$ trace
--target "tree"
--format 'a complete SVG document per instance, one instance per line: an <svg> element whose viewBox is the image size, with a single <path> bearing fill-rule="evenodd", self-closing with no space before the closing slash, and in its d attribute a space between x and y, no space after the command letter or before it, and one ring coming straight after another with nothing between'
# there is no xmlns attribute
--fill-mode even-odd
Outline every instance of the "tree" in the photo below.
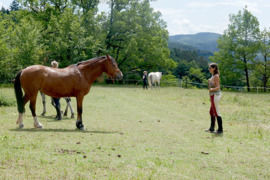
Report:
<svg viewBox="0 0 270 180"><path fill-rule="evenodd" d="M120 67L124 73L129 72L140 73L144 70L166 71L176 65L169 56L170 53L168 47L168 34L165 22L161 20L161 14L152 9L148 0L112 0L110 3L110 12L106 26L107 35L106 38L106 43L107 51L115 57Z"/></svg>
<svg viewBox="0 0 270 180"><path fill-rule="evenodd" d="M260 73L262 76L262 78L264 90L266 93L267 83L269 79L270 73L269 65L270 66L269 60L270 56L270 31L267 31L267 29L265 29L261 32L260 37L260 52L263 58L263 61L258 61L257 64L257 69Z"/></svg>
<svg viewBox="0 0 270 180"><path fill-rule="evenodd" d="M99 0L72 0L72 3L76 5L80 8L82 9L84 15L85 14L89 12L87 11L89 11L97 10L97 7L99 3Z"/></svg>
<svg viewBox="0 0 270 180"><path fill-rule="evenodd" d="M47 28L44 32L44 36L43 40L46 48L46 56L50 59L54 59L59 61L61 66L66 66L73 63L77 63L79 61L95 56L98 48L99 42L98 44L99 39L95 39L93 35L89 34L82 24L82 19L80 19L80 16L76 15L71 8L66 8L62 14L57 16L52 15L48 24Z"/></svg>
<svg viewBox="0 0 270 180"><path fill-rule="evenodd" d="M250 65L254 63L255 58L257 55L259 47L259 43L258 39L260 30L259 29L259 23L256 17L251 14L247 9L246 6L243 11L239 11L237 15L230 15L230 23L225 31L223 36L219 38L218 43L219 52L215 53L211 59L213 61L217 60L220 64L222 70L228 72L221 75L228 75L233 77L223 77L225 78L229 78L228 81L230 81L230 78L235 78L241 82L243 74L245 76L246 86L250 92L250 81L249 79Z"/></svg>
<svg viewBox="0 0 270 180"><path fill-rule="evenodd" d="M41 33L40 24L37 22L32 19L34 18L28 17L24 17L16 27L12 38L13 52L14 59L17 65L18 70L34 64L38 64L43 56L43 45L41 42Z"/></svg>
<svg viewBox="0 0 270 180"><path fill-rule="evenodd" d="M111 13L98 13L98 8L99 0L14 0L12 4L12 11L9 15L1 13L0 18L4 18L5 22L0 20L0 70L0 78L4 77L8 70L10 78L18 70L27 66L35 64L43 64L48 65L50 61L54 59L60 62L60 66L63 67L77 62L83 60L108 53L115 58L124 73L130 72L135 77L141 78L140 74L143 70L154 71L161 71L168 74L177 64L170 57L170 52L168 48L168 33L166 29L166 24L161 18L161 13L154 11L150 6L150 0L110 0ZM21 8L19 8L18 2L20 2Z"/></svg>
<svg viewBox="0 0 270 180"><path fill-rule="evenodd" d="M191 80L199 83L205 83L206 81L204 74L202 73L200 68L196 68L192 67L189 69L189 76Z"/></svg>
<svg viewBox="0 0 270 180"><path fill-rule="evenodd" d="M20 8L20 6L17 0L13 0L10 6L10 11L18 11Z"/></svg>
<svg viewBox="0 0 270 180"><path fill-rule="evenodd" d="M4 14L9 14L9 10L4 8L5 7L2 7L0 12Z"/></svg>
<svg viewBox="0 0 270 180"><path fill-rule="evenodd" d="M0 16L0 81L2 82L7 80L10 79L10 74L8 70L10 70L9 67L10 58L9 56L10 52L9 54L10 49L7 47L9 46L8 43L9 28L6 28L8 23L7 19L4 18Z"/></svg>

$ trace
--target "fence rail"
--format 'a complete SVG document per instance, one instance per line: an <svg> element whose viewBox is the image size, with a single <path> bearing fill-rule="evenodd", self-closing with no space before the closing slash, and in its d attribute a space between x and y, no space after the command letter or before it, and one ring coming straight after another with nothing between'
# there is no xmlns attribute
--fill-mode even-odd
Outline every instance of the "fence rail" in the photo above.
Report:
<svg viewBox="0 0 270 180"><path fill-rule="evenodd" d="M174 79L170 80L161 80L161 86L172 86L184 88L198 88L202 89L204 88L208 88L208 85L204 83L202 83L186 81L179 79ZM143 84L143 80L133 79L124 79L120 81L116 81L108 79L103 83L96 82L96 84L110 84L129 85L134 85L138 86ZM227 91L225 90L232 91L246 92L248 91L248 87L244 86L237 86L225 85L221 84L221 89ZM253 92L258 92L256 93L265 92L270 92L270 87L249 87L249 89ZM0 87L12 87L12 80L8 81L0 81Z"/></svg>

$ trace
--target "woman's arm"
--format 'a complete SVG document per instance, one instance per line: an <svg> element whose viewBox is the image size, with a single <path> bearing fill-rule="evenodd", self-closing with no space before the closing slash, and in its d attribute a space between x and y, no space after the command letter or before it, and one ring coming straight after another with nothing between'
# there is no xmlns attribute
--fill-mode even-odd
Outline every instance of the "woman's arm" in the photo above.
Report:
<svg viewBox="0 0 270 180"><path fill-rule="evenodd" d="M219 75L216 75L215 74L214 79L215 88L210 88L209 92L210 91L211 92L215 92L220 90L220 82Z"/></svg>

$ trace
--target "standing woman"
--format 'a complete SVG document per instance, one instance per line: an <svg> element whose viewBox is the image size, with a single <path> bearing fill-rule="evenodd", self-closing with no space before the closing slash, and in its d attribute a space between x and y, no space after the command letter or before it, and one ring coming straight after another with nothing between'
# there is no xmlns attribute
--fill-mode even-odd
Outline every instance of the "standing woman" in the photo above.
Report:
<svg viewBox="0 0 270 180"><path fill-rule="evenodd" d="M215 121L217 118L218 128L218 129L216 133L220 134L223 133L222 120L219 110L219 103L221 96L220 83L219 72L218 67L216 63L211 63L209 66L209 71L212 75L212 76L208 81L208 85L210 97L211 105L210 109L211 123L210 127L207 131L212 133L215 129Z"/></svg>
<svg viewBox="0 0 270 180"><path fill-rule="evenodd" d="M143 78L142 76L143 82L143 89L148 89L147 75L147 71L144 71L143 74Z"/></svg>
<svg viewBox="0 0 270 180"><path fill-rule="evenodd" d="M57 113L56 118L57 120L61 120L62 118L61 110L59 109L61 109L60 104L60 98L56 98L52 97L52 101L51 102L52 104L55 108ZM58 68L58 62L54 60L51 62L51 67L56 68Z"/></svg>

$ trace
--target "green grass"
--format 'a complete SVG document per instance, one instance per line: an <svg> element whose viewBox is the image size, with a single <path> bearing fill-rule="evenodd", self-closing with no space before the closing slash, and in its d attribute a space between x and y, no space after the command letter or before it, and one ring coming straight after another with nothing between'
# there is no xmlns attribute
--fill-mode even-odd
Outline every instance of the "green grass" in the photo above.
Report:
<svg viewBox="0 0 270 180"><path fill-rule="evenodd" d="M224 135L220 136L204 132L210 125L209 112L209 99L207 90L196 90L176 88L162 88L158 90L152 90L144 91L140 88L108 87L94 86L84 100L83 119L86 131L82 132L75 129L75 119L65 118L61 121L54 121L55 111L51 105L47 104L48 111L46 117L39 116L40 122L44 125L44 129L33 129L33 121L27 104L24 120L25 129L19 130L16 125L17 113L16 107L0 107L0 179L134 179L235 179L270 179L270 121L270 96L266 94L255 94L224 92L220 105L220 110L222 114L224 123ZM14 98L13 88L2 88L0 92L10 98ZM38 96L37 109L37 114L41 113L42 105L40 96ZM72 104L75 110L75 99L72 99ZM62 110L65 102L62 100Z"/></svg>

